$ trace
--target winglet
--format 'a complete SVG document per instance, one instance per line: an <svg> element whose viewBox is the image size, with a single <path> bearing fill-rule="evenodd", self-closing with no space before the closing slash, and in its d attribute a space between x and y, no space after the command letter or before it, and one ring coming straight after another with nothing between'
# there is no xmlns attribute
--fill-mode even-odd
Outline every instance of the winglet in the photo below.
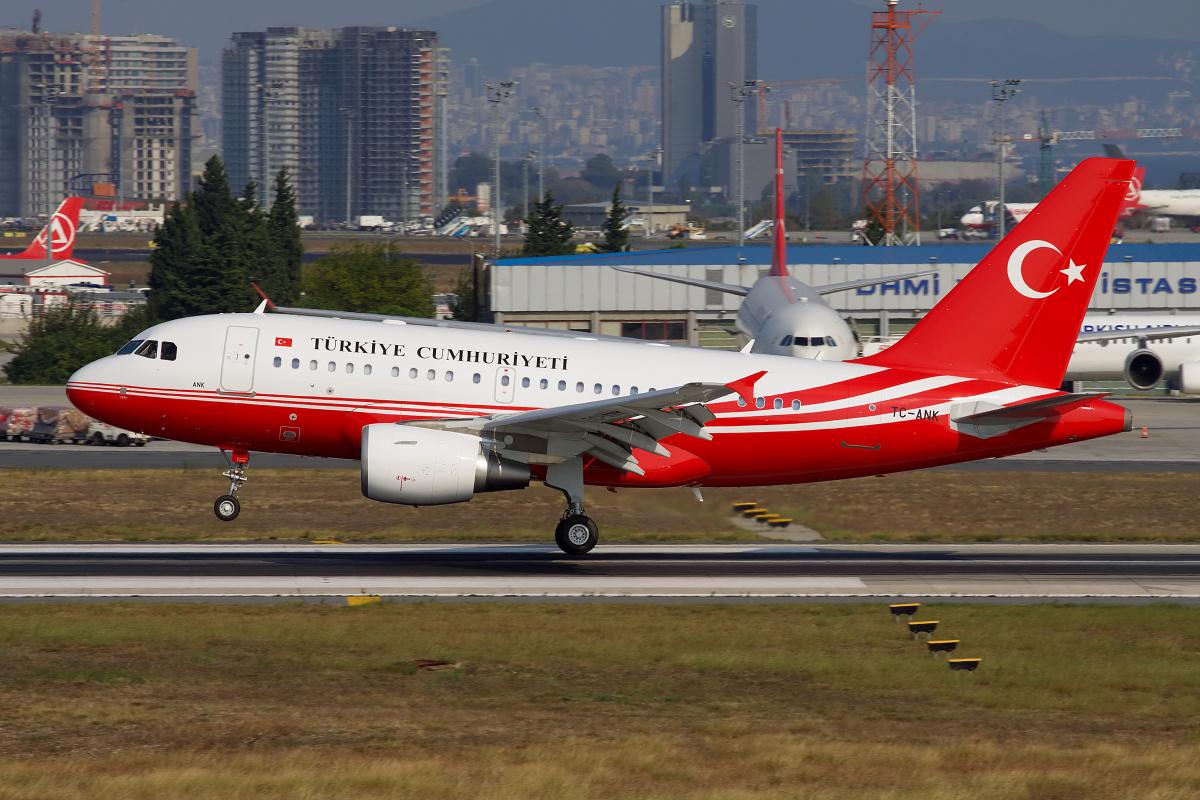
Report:
<svg viewBox="0 0 1200 800"><path fill-rule="evenodd" d="M267 296L257 285L257 284L251 281L251 285L254 289L263 299L266 305L273 309L276 307L274 303Z"/></svg>
<svg viewBox="0 0 1200 800"><path fill-rule="evenodd" d="M754 398L753 392L755 383L768 372L764 370L747 376L741 379L732 382L725 385L726 387L740 396L748 403L752 402Z"/></svg>

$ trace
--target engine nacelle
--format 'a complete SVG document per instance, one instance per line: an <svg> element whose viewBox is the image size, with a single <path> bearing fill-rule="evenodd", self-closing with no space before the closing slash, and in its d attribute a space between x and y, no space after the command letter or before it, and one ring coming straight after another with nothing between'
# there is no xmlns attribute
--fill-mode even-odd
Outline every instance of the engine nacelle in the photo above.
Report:
<svg viewBox="0 0 1200 800"><path fill-rule="evenodd" d="M1154 388L1162 378L1164 370L1162 362L1158 355L1148 349L1139 349L1131 353L1126 359L1124 369L1125 379L1131 387L1142 391L1146 391Z"/></svg>
<svg viewBox="0 0 1200 800"><path fill-rule="evenodd" d="M1190 394L1200 394L1200 361L1183 363L1180 368L1180 388L1182 392Z"/></svg>
<svg viewBox="0 0 1200 800"><path fill-rule="evenodd" d="M530 466L498 457L496 453L483 448L481 439L474 435L389 423L363 426L361 452L361 487L363 495L376 501L416 506L437 505L469 501L475 492L526 488L531 478Z"/></svg>

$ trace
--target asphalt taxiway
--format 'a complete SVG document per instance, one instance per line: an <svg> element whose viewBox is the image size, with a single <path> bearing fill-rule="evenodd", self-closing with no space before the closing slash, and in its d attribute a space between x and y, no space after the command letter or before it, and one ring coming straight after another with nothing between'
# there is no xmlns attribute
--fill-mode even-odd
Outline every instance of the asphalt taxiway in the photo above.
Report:
<svg viewBox="0 0 1200 800"><path fill-rule="evenodd" d="M603 545L582 558L564 555L551 545L407 545L269 544L0 544L0 600L105 599L315 601L367 596L397 599L735 601L845 602L888 598L1004 602L1167 602L1200 604L1200 545L817 545Z"/></svg>

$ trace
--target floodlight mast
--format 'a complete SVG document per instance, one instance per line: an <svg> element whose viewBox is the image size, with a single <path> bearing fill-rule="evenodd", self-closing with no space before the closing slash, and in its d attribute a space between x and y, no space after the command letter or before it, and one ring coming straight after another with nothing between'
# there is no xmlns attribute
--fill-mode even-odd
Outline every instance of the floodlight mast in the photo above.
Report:
<svg viewBox="0 0 1200 800"><path fill-rule="evenodd" d="M516 85L516 81L503 81L498 86L490 83L486 85L488 100L492 105L493 165L492 176L492 214L494 233L494 243L493 262L499 257L501 242L500 226L502 219L500 196L500 136L499 132L500 106L512 93L512 88Z"/></svg>

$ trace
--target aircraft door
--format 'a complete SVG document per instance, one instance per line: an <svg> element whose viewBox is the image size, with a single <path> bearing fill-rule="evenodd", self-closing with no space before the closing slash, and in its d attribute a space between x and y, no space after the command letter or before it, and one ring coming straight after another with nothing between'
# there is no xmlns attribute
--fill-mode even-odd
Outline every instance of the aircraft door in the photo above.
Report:
<svg viewBox="0 0 1200 800"><path fill-rule="evenodd" d="M221 390L228 392L247 393L252 391L254 374L256 349L259 330L253 327L229 326L225 340L221 373Z"/></svg>
<svg viewBox="0 0 1200 800"><path fill-rule="evenodd" d="M497 370L495 386L495 398L497 402L504 403L512 403L514 398L515 382L515 370L508 367L502 367Z"/></svg>

